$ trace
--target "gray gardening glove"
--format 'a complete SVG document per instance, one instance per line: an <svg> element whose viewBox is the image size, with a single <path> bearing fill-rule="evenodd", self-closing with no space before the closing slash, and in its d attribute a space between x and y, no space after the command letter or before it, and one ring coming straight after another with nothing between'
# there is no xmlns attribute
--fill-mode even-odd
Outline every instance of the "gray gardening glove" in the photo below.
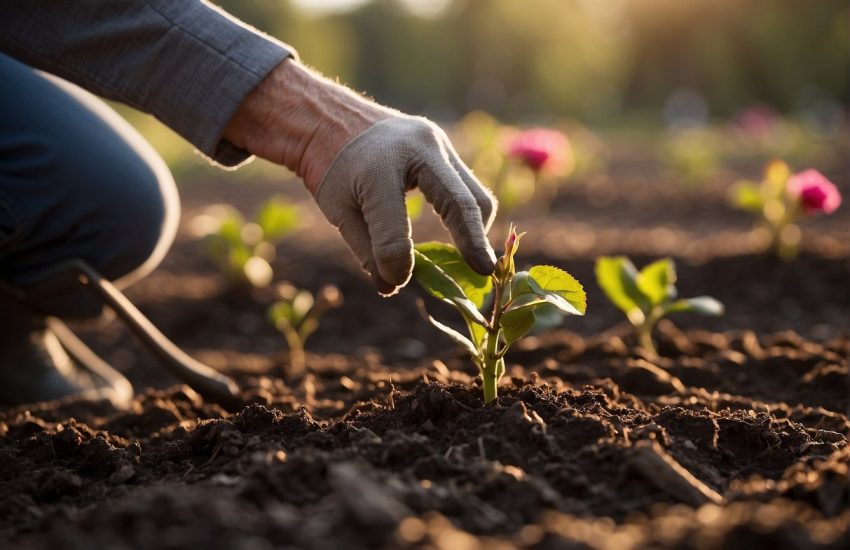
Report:
<svg viewBox="0 0 850 550"><path fill-rule="evenodd" d="M482 274L492 273L495 256L486 238L495 210L495 202L491 195L476 179L458 157L446 135L439 127L425 119L396 115L378 122L346 144L330 165L315 193L317 203L328 220L337 228L366 271L370 274L382 294L391 294L409 281L413 265L411 226L406 210L404 197L407 190L418 187L440 216L461 253L473 269Z"/></svg>
<svg viewBox="0 0 850 550"><path fill-rule="evenodd" d="M482 274L492 273L496 257L485 236L495 214L496 202L459 158L445 133L436 125L424 118L412 117L378 105L308 70L290 59L275 69L247 99L223 136L236 145L262 157L285 165L301 176L328 220L337 228L366 271L370 274L381 294L392 295L409 280L413 265L413 245L404 197L407 190L418 187L440 216L458 248L471 267Z"/></svg>

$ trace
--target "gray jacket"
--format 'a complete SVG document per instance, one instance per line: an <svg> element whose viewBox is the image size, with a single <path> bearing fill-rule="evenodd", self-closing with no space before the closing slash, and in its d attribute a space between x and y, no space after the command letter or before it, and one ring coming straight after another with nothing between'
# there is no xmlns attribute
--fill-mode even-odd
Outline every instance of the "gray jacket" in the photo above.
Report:
<svg viewBox="0 0 850 550"><path fill-rule="evenodd" d="M32 66L60 76L104 97L125 103L154 115L193 144L202 152L223 165L234 166L250 156L221 138L225 127L246 95L281 61L294 53L290 47L262 34L202 0L8 0L0 7L0 51Z"/></svg>

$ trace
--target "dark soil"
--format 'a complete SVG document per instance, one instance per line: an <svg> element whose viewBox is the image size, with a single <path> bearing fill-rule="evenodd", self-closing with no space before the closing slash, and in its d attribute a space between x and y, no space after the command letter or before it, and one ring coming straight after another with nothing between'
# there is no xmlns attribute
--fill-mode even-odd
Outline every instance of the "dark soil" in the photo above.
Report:
<svg viewBox="0 0 850 550"><path fill-rule="evenodd" d="M243 388L244 405L226 410L173 381L115 324L79 330L105 358L127 373L141 392L128 412L90 403L44 403L0 412L0 545L4 548L471 548L850 548L850 406L847 208L808 227L808 244L799 260L789 265L759 254L745 244L751 221L722 207L723 189L672 189L649 178L581 183L563 190L548 218L525 214L524 262L562 265L584 282L589 294L589 315L525 340L508 357L508 372L497 404L483 406L471 363L419 317L414 289L387 300L378 299L334 234L305 206L305 224L316 224L281 245L277 274L309 289L333 281L345 294L344 308L329 313L310 345L307 374L289 373L281 339L263 317L271 293L227 291L200 249L183 233L161 269L127 292L163 331L196 357L232 375ZM596 254L629 253L638 265L665 254L678 260L681 295L712 294L725 303L728 315L714 319L682 317L658 326L659 359L635 353L630 332L593 283L592 266ZM187 216L221 195L247 211L280 185L258 184L235 190L216 185L189 186L184 193ZM445 238L430 219L415 226L420 239ZM432 301L426 304L436 316L452 317Z"/></svg>

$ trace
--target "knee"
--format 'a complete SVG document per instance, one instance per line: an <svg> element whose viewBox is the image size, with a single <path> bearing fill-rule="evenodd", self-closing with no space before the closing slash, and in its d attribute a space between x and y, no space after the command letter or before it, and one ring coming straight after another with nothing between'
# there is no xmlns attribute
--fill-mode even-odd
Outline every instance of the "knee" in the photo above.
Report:
<svg viewBox="0 0 850 550"><path fill-rule="evenodd" d="M131 162L126 161L108 173L108 182L102 183L99 187L109 186L109 192L102 195L97 206L98 214L94 219L98 242L91 254L91 259L108 279L117 280L123 286L130 284L146 274L159 264L173 241L179 219L179 201L173 177L160 157L145 143L143 149L135 148L135 159Z"/></svg>

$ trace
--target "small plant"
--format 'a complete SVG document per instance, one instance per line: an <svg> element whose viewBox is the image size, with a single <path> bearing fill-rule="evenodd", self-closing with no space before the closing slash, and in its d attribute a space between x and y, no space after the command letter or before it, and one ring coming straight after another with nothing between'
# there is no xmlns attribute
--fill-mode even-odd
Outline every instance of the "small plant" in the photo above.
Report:
<svg viewBox="0 0 850 550"><path fill-rule="evenodd" d="M276 195L262 205L253 221L246 221L238 210L229 205L219 204L211 206L192 220L192 229L195 234L206 239L209 253L215 261L231 286L249 286L259 288L268 286L273 281L273 271L270 262L275 256L275 244L298 227L299 222L295 208L282 197Z"/></svg>
<svg viewBox="0 0 850 550"><path fill-rule="evenodd" d="M738 208L752 212L760 217L760 225L756 234L760 240L773 249L780 258L788 260L796 257L802 237L802 233L797 223L801 218L818 214L831 214L841 205L841 195L836 186L817 170L809 169L793 175L788 165L781 160L774 160L767 165L762 182L741 181L732 187L730 197L732 204Z"/></svg>
<svg viewBox="0 0 850 550"><path fill-rule="evenodd" d="M431 295L455 308L462 316L468 331L468 337L428 316L432 324L466 349L479 369L485 404L496 400L498 382L505 372L504 357L510 346L528 333L535 324L536 315L545 311L545 306L553 306L565 314L584 315L586 308L586 296L581 284L566 272L555 267L543 265L535 266L527 271L516 272L514 258L521 236L511 225L505 244L504 254L498 261L492 276L483 276L474 272L451 245L435 242L416 244L414 275L419 284Z"/></svg>
<svg viewBox="0 0 850 550"><path fill-rule="evenodd" d="M268 311L269 319L285 338L289 351L290 366L293 372L302 372L306 366L304 349L307 339L318 328L321 316L327 311L341 306L343 301L342 295L339 289L333 285L326 285L320 288L315 297L309 290L299 289L288 283L279 283L275 289L279 300L272 304Z"/></svg>
<svg viewBox="0 0 850 550"><path fill-rule="evenodd" d="M656 323L668 314L682 312L693 312L708 315L722 315L725 309L720 302L709 296L681 299L677 299L675 264L672 259L667 258L656 261L638 271L627 256L603 257L597 259L595 269L598 284L612 303L623 312L635 329L635 333L639 346L652 355L658 355L652 336L652 331Z"/></svg>

